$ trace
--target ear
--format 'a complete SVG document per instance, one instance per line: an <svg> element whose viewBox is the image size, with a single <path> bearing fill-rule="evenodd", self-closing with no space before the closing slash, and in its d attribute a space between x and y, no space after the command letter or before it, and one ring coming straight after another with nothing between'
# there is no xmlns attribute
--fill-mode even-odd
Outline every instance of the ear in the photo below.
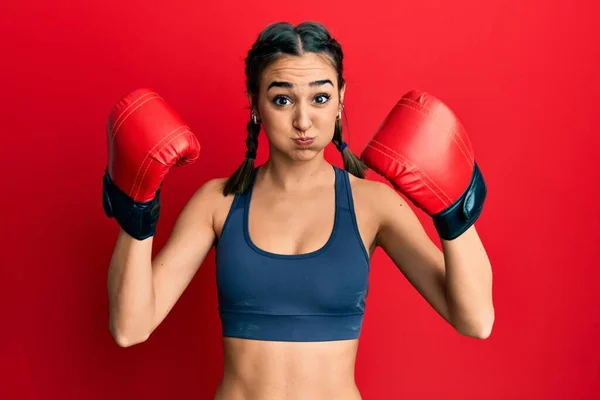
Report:
<svg viewBox="0 0 600 400"><path fill-rule="evenodd" d="M256 101L256 96L253 94L249 92L247 92L247 96L249 104L251 111L255 111L257 115L258 113Z"/></svg>
<svg viewBox="0 0 600 400"><path fill-rule="evenodd" d="M346 88L346 84L344 83L340 90L340 103L343 104L344 100L345 92Z"/></svg>

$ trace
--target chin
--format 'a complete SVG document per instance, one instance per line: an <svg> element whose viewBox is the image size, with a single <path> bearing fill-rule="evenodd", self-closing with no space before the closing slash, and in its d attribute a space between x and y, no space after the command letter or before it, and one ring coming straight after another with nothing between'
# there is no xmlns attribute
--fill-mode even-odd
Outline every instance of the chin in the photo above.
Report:
<svg viewBox="0 0 600 400"><path fill-rule="evenodd" d="M309 161L315 158L323 149L318 148L314 148L308 147L310 148L300 149L297 148L292 150L289 154L290 158L297 161Z"/></svg>

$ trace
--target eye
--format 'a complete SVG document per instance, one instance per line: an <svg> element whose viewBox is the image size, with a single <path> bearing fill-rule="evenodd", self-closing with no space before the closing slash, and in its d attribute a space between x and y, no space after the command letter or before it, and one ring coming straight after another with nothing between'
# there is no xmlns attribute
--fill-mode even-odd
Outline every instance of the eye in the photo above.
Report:
<svg viewBox="0 0 600 400"><path fill-rule="evenodd" d="M289 98L279 95L275 97L274 96L273 103L276 105L282 107L288 105L289 103L285 103L286 101L290 102Z"/></svg>
<svg viewBox="0 0 600 400"><path fill-rule="evenodd" d="M331 96L327 94L318 94L315 98L315 102L318 104L326 104L329 100Z"/></svg>

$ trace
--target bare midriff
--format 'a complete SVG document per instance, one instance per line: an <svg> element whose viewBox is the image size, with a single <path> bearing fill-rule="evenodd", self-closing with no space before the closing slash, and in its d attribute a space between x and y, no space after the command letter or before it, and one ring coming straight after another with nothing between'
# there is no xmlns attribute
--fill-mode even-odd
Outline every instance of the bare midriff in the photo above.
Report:
<svg viewBox="0 0 600 400"><path fill-rule="evenodd" d="M277 400L281 399L292 400L308 399L317 400L361 400L361 396L355 383L354 372L358 340L349 340L318 342L283 342L250 340L233 338L223 338L224 358L224 374L213 400Z"/></svg>

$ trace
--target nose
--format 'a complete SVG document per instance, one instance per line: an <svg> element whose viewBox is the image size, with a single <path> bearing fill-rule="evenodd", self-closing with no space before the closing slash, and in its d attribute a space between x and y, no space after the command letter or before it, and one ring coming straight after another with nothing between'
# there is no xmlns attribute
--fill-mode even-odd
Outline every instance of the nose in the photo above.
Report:
<svg viewBox="0 0 600 400"><path fill-rule="evenodd" d="M311 117L310 112L307 106L300 103L296 108L294 116L293 125L298 131L302 132L306 132L312 125L312 121Z"/></svg>

